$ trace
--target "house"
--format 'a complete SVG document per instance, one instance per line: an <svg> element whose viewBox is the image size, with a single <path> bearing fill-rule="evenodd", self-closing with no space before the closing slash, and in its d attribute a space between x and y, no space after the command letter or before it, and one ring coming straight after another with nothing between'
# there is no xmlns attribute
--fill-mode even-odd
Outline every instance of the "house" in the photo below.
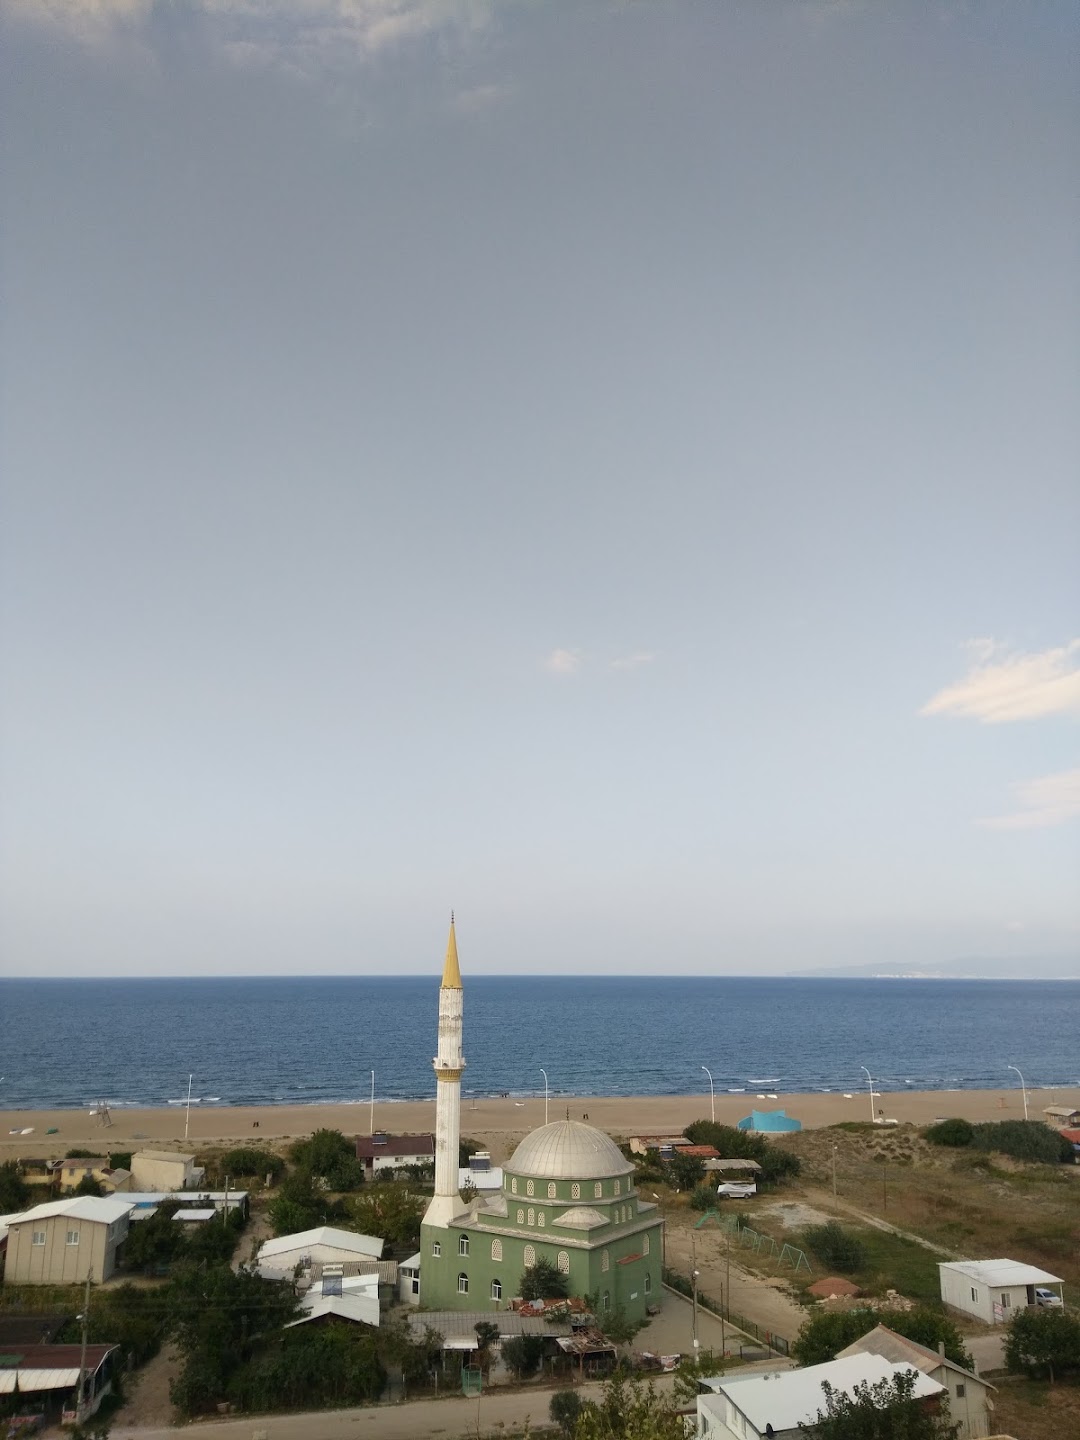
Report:
<svg viewBox="0 0 1080 1440"><path fill-rule="evenodd" d="M132 1155L131 1164L132 1180L131 1189L139 1191L175 1191L200 1188L205 1174L204 1167L197 1166L193 1155L177 1152L147 1149L136 1152Z"/></svg>
<svg viewBox="0 0 1080 1440"><path fill-rule="evenodd" d="M721 1158L705 1161L706 1172L729 1172L735 1175L743 1174L749 1180L755 1180L761 1169L760 1163L755 1160L739 1158Z"/></svg>
<svg viewBox="0 0 1080 1440"><path fill-rule="evenodd" d="M1080 1109L1068 1106L1052 1105L1044 1108L1043 1112L1047 1119L1047 1123L1056 1128L1069 1128L1080 1126Z"/></svg>
<svg viewBox="0 0 1080 1440"><path fill-rule="evenodd" d="M1060 1132L1064 1137L1072 1145L1076 1162L1080 1164L1080 1128L1073 1128L1063 1128Z"/></svg>
<svg viewBox="0 0 1080 1440"><path fill-rule="evenodd" d="M500 1332L492 1358L492 1372L497 1375L501 1366L501 1343L507 1339L523 1335L539 1336L552 1342L549 1350L554 1354L561 1339L568 1339L573 1333L571 1325L565 1321L551 1321L537 1315L494 1309L467 1311L426 1311L408 1315L407 1320L414 1342L422 1341L427 1330L435 1331L441 1338L442 1352L457 1352L465 1357L479 1348L475 1326L482 1322L495 1324Z"/></svg>
<svg viewBox="0 0 1080 1440"><path fill-rule="evenodd" d="M435 1161L435 1143L433 1134L422 1134L398 1136L378 1132L373 1135L356 1139L356 1156L363 1166L366 1179L370 1179L378 1173L392 1171L410 1166L416 1166L433 1169Z"/></svg>
<svg viewBox="0 0 1080 1440"><path fill-rule="evenodd" d="M118 1253L127 1237L131 1204L124 1200L84 1196L45 1203L7 1220L8 1237L5 1277L8 1284L75 1284L90 1278L98 1284L110 1278L116 1267Z"/></svg>
<svg viewBox="0 0 1080 1440"><path fill-rule="evenodd" d="M875 1384L915 1370L914 1397L937 1403L946 1395L943 1386L911 1365L896 1365L875 1354L859 1354L796 1370L703 1381L714 1392L697 1396L698 1435L710 1440L805 1440L805 1431L800 1427L811 1424L826 1407L824 1381L837 1391L852 1394L858 1384Z"/></svg>
<svg viewBox="0 0 1080 1440"><path fill-rule="evenodd" d="M17 1161L20 1177L28 1185L47 1190L56 1189L60 1169L65 1162L59 1160L38 1158L22 1158Z"/></svg>
<svg viewBox="0 0 1080 1440"><path fill-rule="evenodd" d="M1057 1286L1060 1297L1061 1279L1036 1267L1007 1259L939 1263L941 1298L946 1305L991 1325L1009 1322L1016 1310L1037 1303L1036 1289Z"/></svg>
<svg viewBox="0 0 1080 1440"><path fill-rule="evenodd" d="M766 1111L753 1110L750 1115L737 1122L737 1129L757 1133L780 1133L801 1131L803 1122L788 1116L784 1110Z"/></svg>
<svg viewBox="0 0 1080 1440"><path fill-rule="evenodd" d="M83 1377L83 1419L93 1415L112 1388L112 1379L120 1364L119 1346L105 1344L87 1345L84 1352L80 1344L56 1345L17 1345L4 1356L0 1371L0 1397L21 1396L18 1419L42 1416L47 1424L75 1422L80 1370Z"/></svg>
<svg viewBox="0 0 1080 1440"><path fill-rule="evenodd" d="M57 1167L60 1192L70 1192L76 1190L83 1181L88 1178L94 1181L108 1194L131 1190L133 1178L130 1170L112 1167L108 1157L85 1157L81 1158L65 1158Z"/></svg>
<svg viewBox="0 0 1080 1440"><path fill-rule="evenodd" d="M265 1241L258 1252L256 1267L263 1276L269 1278L292 1278L297 1271L311 1270L316 1266L350 1261L380 1259L384 1243L382 1239L326 1226Z"/></svg>
<svg viewBox="0 0 1080 1440"><path fill-rule="evenodd" d="M685 1135L656 1134L632 1136L629 1140L629 1150L635 1154L646 1155L651 1151L659 1151L662 1155L672 1153L675 1147L690 1143Z"/></svg>
<svg viewBox="0 0 1080 1440"><path fill-rule="evenodd" d="M979 1440L992 1434L993 1387L975 1373L946 1358L943 1343L936 1352L914 1342L880 1324L837 1354L837 1360L856 1354L875 1354L895 1364L911 1366L936 1381L949 1393L949 1420L959 1425L959 1440Z"/></svg>
<svg viewBox="0 0 1080 1440"><path fill-rule="evenodd" d="M303 1312L299 1318L289 1323L286 1328L307 1324L318 1326L336 1321L378 1327L380 1322L379 1278L377 1274L349 1277L341 1275L341 1267L324 1267L320 1281L300 1297L299 1303Z"/></svg>
<svg viewBox="0 0 1080 1440"><path fill-rule="evenodd" d="M479 1193L500 1191L502 1187L502 1167L492 1166L490 1152L482 1151L471 1156L467 1166L459 1167L459 1190L469 1186Z"/></svg>
<svg viewBox="0 0 1080 1440"><path fill-rule="evenodd" d="M718 1151L712 1145L696 1145L688 1143L674 1146L674 1154L687 1156L699 1159L706 1162L720 1158Z"/></svg>

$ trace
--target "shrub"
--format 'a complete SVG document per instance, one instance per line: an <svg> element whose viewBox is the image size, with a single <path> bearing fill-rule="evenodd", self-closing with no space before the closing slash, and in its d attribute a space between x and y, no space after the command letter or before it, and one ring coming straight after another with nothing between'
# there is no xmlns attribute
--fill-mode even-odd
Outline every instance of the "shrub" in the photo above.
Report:
<svg viewBox="0 0 1080 1440"><path fill-rule="evenodd" d="M545 1346L545 1337L541 1335L521 1335L510 1338L503 1342L501 1351L504 1364L521 1380L536 1373L543 1357Z"/></svg>
<svg viewBox="0 0 1080 1440"><path fill-rule="evenodd" d="M1051 1381L1066 1371L1080 1369L1080 1320L1065 1309L1032 1307L1019 1310L1011 1323L1006 1341L1005 1356L1007 1368L1011 1371L1037 1376L1046 1373Z"/></svg>
<svg viewBox="0 0 1080 1440"><path fill-rule="evenodd" d="M713 1145L724 1158L743 1158L755 1160L761 1167L759 1179L767 1183L776 1183L789 1178L795 1178L801 1171L801 1162L798 1156L769 1141L763 1136L708 1120L698 1120L685 1127L684 1133L691 1143Z"/></svg>
<svg viewBox="0 0 1080 1440"><path fill-rule="evenodd" d="M676 1153L665 1165L669 1183L678 1190L691 1190L703 1180L705 1173L704 1161L699 1156L685 1155Z"/></svg>
<svg viewBox="0 0 1080 1440"><path fill-rule="evenodd" d="M792 1347L792 1354L802 1366L824 1363L835 1358L837 1354L876 1326L881 1318L873 1309L863 1308L849 1311L815 1312L803 1325ZM890 1313L887 1320L888 1328L936 1352L939 1341L944 1341L946 1358L968 1369L972 1368L972 1358L965 1348L962 1335L952 1321L942 1313L924 1306L905 1312Z"/></svg>
<svg viewBox="0 0 1080 1440"><path fill-rule="evenodd" d="M1074 1155L1071 1143L1063 1136L1040 1121L1011 1120L1002 1122L988 1122L974 1126L973 1143L977 1149L1005 1154L1018 1160L1051 1163L1072 1163Z"/></svg>
<svg viewBox="0 0 1080 1440"><path fill-rule="evenodd" d="M96 1152L82 1148L71 1148L65 1154L65 1158L70 1159L93 1159L100 1158Z"/></svg>
<svg viewBox="0 0 1080 1440"><path fill-rule="evenodd" d="M0 1213L13 1213L23 1210L28 1204L31 1197L31 1189L23 1179L17 1161L9 1160L0 1164Z"/></svg>
<svg viewBox="0 0 1080 1440"><path fill-rule="evenodd" d="M355 1145L336 1130L323 1129L314 1132L310 1138L295 1142L289 1150L290 1158L298 1168L309 1171L325 1183L327 1189L337 1192L356 1190L364 1181L363 1167L356 1158Z"/></svg>
<svg viewBox="0 0 1080 1440"><path fill-rule="evenodd" d="M865 1252L857 1238L835 1221L829 1221L825 1225L810 1227L805 1230L804 1237L806 1244L826 1265L842 1274L859 1270L865 1262Z"/></svg>
<svg viewBox="0 0 1080 1440"><path fill-rule="evenodd" d="M549 1417L553 1424L559 1427L565 1437L573 1437L582 1408L582 1400L575 1390L563 1390L554 1392L549 1403Z"/></svg>
<svg viewBox="0 0 1080 1440"><path fill-rule="evenodd" d="M568 1293L566 1278L549 1259L542 1256L536 1260L535 1264L524 1271L519 1279L519 1291L522 1298L527 1301L552 1298L565 1298Z"/></svg>
<svg viewBox="0 0 1080 1440"><path fill-rule="evenodd" d="M717 1207L717 1196L713 1189L705 1183L694 1188L689 1197L692 1207L701 1211L707 1211Z"/></svg>
<svg viewBox="0 0 1080 1440"><path fill-rule="evenodd" d="M270 1173L275 1179L284 1171L284 1161L277 1155L268 1151L252 1147L240 1147L226 1153L222 1158L219 1169L231 1178L262 1177Z"/></svg>
<svg viewBox="0 0 1080 1440"><path fill-rule="evenodd" d="M964 1147L970 1145L974 1139L975 1127L968 1121L958 1116L940 1122L926 1129L924 1138L931 1144L956 1148Z"/></svg>

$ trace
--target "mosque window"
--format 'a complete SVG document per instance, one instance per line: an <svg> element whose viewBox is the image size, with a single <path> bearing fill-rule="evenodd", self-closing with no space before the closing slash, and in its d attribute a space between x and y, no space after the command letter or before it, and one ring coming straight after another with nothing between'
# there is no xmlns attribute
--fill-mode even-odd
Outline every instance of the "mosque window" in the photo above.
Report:
<svg viewBox="0 0 1080 1440"><path fill-rule="evenodd" d="M549 1199L555 1199L557 1196L557 1188L555 1182L549 1182L547 1188L547 1195Z"/></svg>
<svg viewBox="0 0 1080 1440"><path fill-rule="evenodd" d="M520 1225L525 1223L525 1214L524 1209L519 1207L516 1212L516 1222Z"/></svg>
<svg viewBox="0 0 1080 1440"><path fill-rule="evenodd" d="M501 1239L494 1239L491 1244L491 1257L493 1261L502 1261L503 1257L503 1249Z"/></svg>
<svg viewBox="0 0 1080 1440"><path fill-rule="evenodd" d="M570 1271L570 1261L568 1252L559 1250L557 1258L557 1269L560 1274L569 1275Z"/></svg>
<svg viewBox="0 0 1080 1440"><path fill-rule="evenodd" d="M518 1181L516 1177L511 1178L511 1193L516 1195L518 1192Z"/></svg>
<svg viewBox="0 0 1080 1440"><path fill-rule="evenodd" d="M458 1237L458 1254L466 1257L469 1253L469 1237L463 1234Z"/></svg>
<svg viewBox="0 0 1080 1440"><path fill-rule="evenodd" d="M492 1300L500 1301L502 1297L502 1284L500 1280L496 1279L491 1282L490 1292Z"/></svg>
<svg viewBox="0 0 1080 1440"><path fill-rule="evenodd" d="M602 1198L603 1190L602 1183L598 1180L594 1185L594 1198L598 1199Z"/></svg>
<svg viewBox="0 0 1080 1440"><path fill-rule="evenodd" d="M651 1274L646 1273L644 1279L644 1293L647 1294L651 1293L652 1287L652 1279Z"/></svg>
<svg viewBox="0 0 1080 1440"><path fill-rule="evenodd" d="M632 1217L634 1213L634 1201L629 1201L627 1207L627 1212L630 1217Z"/></svg>
<svg viewBox="0 0 1080 1440"><path fill-rule="evenodd" d="M523 1262L526 1269L533 1267L536 1262L536 1253L533 1245L525 1245L523 1253Z"/></svg>
<svg viewBox="0 0 1080 1440"><path fill-rule="evenodd" d="M541 1209L538 1213L538 1225L540 1228L544 1228L546 1223L546 1212Z"/></svg>
<svg viewBox="0 0 1080 1440"><path fill-rule="evenodd" d="M533 1180L528 1180L526 1186L526 1192L529 1197L534 1196L534 1184Z"/></svg>
<svg viewBox="0 0 1080 1440"><path fill-rule="evenodd" d="M602 1251L601 1268L602 1272L607 1272L610 1267L610 1258L608 1250Z"/></svg>
<svg viewBox="0 0 1080 1440"><path fill-rule="evenodd" d="M614 1194L617 1195L621 1194L621 1180L617 1179L614 1182Z"/></svg>
<svg viewBox="0 0 1080 1440"><path fill-rule="evenodd" d="M535 1209L531 1206L528 1210L528 1214L527 1223L529 1227L535 1227Z"/></svg>
<svg viewBox="0 0 1080 1440"><path fill-rule="evenodd" d="M642 1245L643 1247L643 1254L647 1256L650 1252L650 1237L647 1232L643 1237Z"/></svg>
<svg viewBox="0 0 1080 1440"><path fill-rule="evenodd" d="M574 1182L571 1186L571 1198L576 1200L580 1198L581 1192L580 1184L578 1182Z"/></svg>
<svg viewBox="0 0 1080 1440"><path fill-rule="evenodd" d="M432 1256L437 1258L442 1254L441 1246L441 1242L437 1240L432 1242Z"/></svg>
<svg viewBox="0 0 1080 1440"><path fill-rule="evenodd" d="M457 1291L461 1294L467 1294L469 1291L469 1276L464 1272L460 1272L457 1278Z"/></svg>

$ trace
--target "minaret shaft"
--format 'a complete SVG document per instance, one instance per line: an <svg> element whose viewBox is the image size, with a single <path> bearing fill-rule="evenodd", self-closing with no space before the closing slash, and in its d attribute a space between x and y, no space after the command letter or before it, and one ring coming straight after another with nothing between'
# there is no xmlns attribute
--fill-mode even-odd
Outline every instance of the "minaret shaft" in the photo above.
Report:
<svg viewBox="0 0 1080 1440"><path fill-rule="evenodd" d="M446 1226L462 1208L458 1184L458 1159L460 1132L460 1078L466 1063L462 1054L463 998L458 963L453 918L439 999L438 1052L433 1062L437 1083L434 1194L424 1218L424 1224Z"/></svg>

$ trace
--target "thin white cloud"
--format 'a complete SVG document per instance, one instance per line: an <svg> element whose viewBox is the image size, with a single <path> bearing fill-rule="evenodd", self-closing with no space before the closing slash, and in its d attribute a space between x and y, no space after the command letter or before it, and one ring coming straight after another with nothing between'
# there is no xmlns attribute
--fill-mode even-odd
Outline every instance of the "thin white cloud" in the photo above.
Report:
<svg viewBox="0 0 1080 1440"><path fill-rule="evenodd" d="M583 657L581 651L562 648L556 648L543 660L543 667L551 674L563 676L574 674L581 668Z"/></svg>
<svg viewBox="0 0 1080 1440"><path fill-rule="evenodd" d="M937 693L918 711L921 716L948 715L975 719L983 723L994 724L1061 714L1080 715L1080 637L1062 646L1035 653L1007 653L991 640L972 641L973 663L965 676Z"/></svg>
<svg viewBox="0 0 1080 1440"><path fill-rule="evenodd" d="M1080 768L1041 777L1014 785L1012 789L1018 807L1012 814L984 819L979 823L987 828L1003 830L1042 828L1059 825L1080 816Z"/></svg>
<svg viewBox="0 0 1080 1440"><path fill-rule="evenodd" d="M452 100L452 107L460 113L470 115L480 114L505 102L513 93L513 87L505 84L486 84L476 86L460 91Z"/></svg>
<svg viewBox="0 0 1080 1440"><path fill-rule="evenodd" d="M647 651L638 651L614 659L609 662L610 669L625 671L634 670L654 662L657 658L655 652Z"/></svg>

